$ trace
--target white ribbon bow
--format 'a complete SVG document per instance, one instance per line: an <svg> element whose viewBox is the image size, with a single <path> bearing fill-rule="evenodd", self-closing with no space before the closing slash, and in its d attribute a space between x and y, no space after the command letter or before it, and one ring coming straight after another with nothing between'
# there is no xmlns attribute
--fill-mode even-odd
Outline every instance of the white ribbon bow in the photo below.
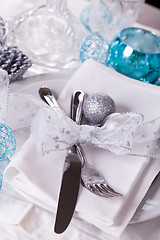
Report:
<svg viewBox="0 0 160 240"><path fill-rule="evenodd" d="M67 149L73 145L78 143L83 144L90 143L97 147L103 148L108 150L118 155L122 155L130 153L132 145L134 141L134 136L138 126L142 123L143 117L141 114L132 112L128 113L123 113L108 119L102 127L93 126L85 125L78 125L73 121L59 108L51 108L46 106L41 108L34 120L32 126L32 134L37 147L39 151L42 150L43 154L51 151L58 150L63 150Z"/></svg>
<svg viewBox="0 0 160 240"><path fill-rule="evenodd" d="M72 145L78 143L85 144L89 142L98 147L106 149L118 155L130 154L135 156L153 157L160 158L160 116L148 122L143 122L143 117L141 114L132 112L126 113L122 113L109 119L102 127L83 125L79 126L74 122L59 108L52 109L43 102L35 97L18 93L14 94L10 94L9 101L9 105L7 123L13 130L30 126L36 148L44 154L48 152L58 150L58 149L63 150L68 148Z"/></svg>

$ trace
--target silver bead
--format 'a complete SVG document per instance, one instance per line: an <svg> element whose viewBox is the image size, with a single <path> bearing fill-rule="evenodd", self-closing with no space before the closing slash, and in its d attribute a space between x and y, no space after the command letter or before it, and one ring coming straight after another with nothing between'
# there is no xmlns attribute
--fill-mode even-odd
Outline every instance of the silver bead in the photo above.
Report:
<svg viewBox="0 0 160 240"><path fill-rule="evenodd" d="M115 112L115 104L111 97L104 93L96 93L89 96L84 100L83 109L83 113L85 117L90 123L95 124L99 124L103 122L106 117L110 114Z"/></svg>

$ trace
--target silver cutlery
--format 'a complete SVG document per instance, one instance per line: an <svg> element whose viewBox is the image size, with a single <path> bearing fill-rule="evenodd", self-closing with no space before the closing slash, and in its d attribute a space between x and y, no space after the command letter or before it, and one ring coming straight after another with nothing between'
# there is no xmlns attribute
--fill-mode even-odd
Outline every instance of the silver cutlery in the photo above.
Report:
<svg viewBox="0 0 160 240"><path fill-rule="evenodd" d="M65 231L69 224L72 218L75 208L79 191L80 180L81 176L81 162L79 156L77 155L76 148L77 147L73 146L72 147L68 149L68 153L65 160L65 169L63 173L60 191L57 210L55 223L54 230L57 233L61 233ZM56 101L49 88L45 87L43 87L39 89L39 94L42 100L52 107L58 107L57 101Z"/></svg>
<svg viewBox="0 0 160 240"><path fill-rule="evenodd" d="M121 194L113 190L107 183L103 176L97 171L87 162L83 149L80 144L77 144L76 146L77 152L81 159L83 166L82 164L81 181L83 186L93 193L99 196L105 197L109 197L120 196ZM83 103L85 98L85 94L82 91L78 90L73 93L71 103L71 117L77 124L81 124L82 118L82 113Z"/></svg>
<svg viewBox="0 0 160 240"><path fill-rule="evenodd" d="M106 197L110 197L121 196L121 194L112 189L108 184L102 175L91 166L87 161L84 152L82 148L78 143L75 147L76 147L77 154L78 154L80 158L82 163L81 180L82 185L86 188L91 192L99 196ZM71 117L76 123L80 125L82 120L82 110L85 97L85 94L81 91L75 91L72 96L71 103ZM45 93L41 94L41 98L46 102L52 107L58 106L56 100L52 97L51 92L48 88L43 88L43 92L45 90L48 96L44 98L43 94Z"/></svg>

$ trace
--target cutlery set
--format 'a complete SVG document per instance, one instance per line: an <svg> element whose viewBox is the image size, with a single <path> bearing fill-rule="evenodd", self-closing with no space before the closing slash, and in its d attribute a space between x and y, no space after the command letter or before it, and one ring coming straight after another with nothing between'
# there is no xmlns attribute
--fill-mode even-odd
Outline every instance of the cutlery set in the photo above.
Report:
<svg viewBox="0 0 160 240"><path fill-rule="evenodd" d="M104 197L113 197L121 194L116 192L112 189L108 185L106 181L102 175L97 171L87 162L82 146L78 143L76 146L77 153L81 159L82 165L81 181L82 185L88 189L88 190L97 195ZM76 123L80 125L82 121L82 112L85 100L85 93L79 90L74 92L72 96L71 107L71 117ZM87 116L91 116L91 112L90 114Z"/></svg>
<svg viewBox="0 0 160 240"><path fill-rule="evenodd" d="M122 196L121 194L113 190L107 183L103 176L92 167L87 161L82 146L78 143L72 146L68 149L66 157L64 166L65 166L62 178L60 190L57 210L55 223L54 230L57 233L61 233L65 231L69 224L72 218L75 208L79 191L80 181L83 186L91 192L99 196L104 197L109 197ZM81 125L82 120L83 116L83 107L85 99L85 93L79 90L72 93L71 104L71 119L79 125ZM59 106L50 89L46 87L39 88L39 94L42 100L46 102L50 107L54 108L58 108Z"/></svg>

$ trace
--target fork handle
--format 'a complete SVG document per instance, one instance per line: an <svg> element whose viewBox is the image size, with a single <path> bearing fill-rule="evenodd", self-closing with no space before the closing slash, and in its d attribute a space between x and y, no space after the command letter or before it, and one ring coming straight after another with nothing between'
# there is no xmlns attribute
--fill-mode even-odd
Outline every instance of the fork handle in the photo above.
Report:
<svg viewBox="0 0 160 240"><path fill-rule="evenodd" d="M80 91L82 90L78 90L76 91L72 94L71 103L71 119L77 123L79 125L81 124L82 118L82 108L85 96L84 92Z"/></svg>
<svg viewBox="0 0 160 240"><path fill-rule="evenodd" d="M82 147L80 146L82 145L77 144L76 146L76 150L78 155L81 160L82 164L82 169L84 169L87 163L88 164L87 162L86 164L85 155L85 154Z"/></svg>

